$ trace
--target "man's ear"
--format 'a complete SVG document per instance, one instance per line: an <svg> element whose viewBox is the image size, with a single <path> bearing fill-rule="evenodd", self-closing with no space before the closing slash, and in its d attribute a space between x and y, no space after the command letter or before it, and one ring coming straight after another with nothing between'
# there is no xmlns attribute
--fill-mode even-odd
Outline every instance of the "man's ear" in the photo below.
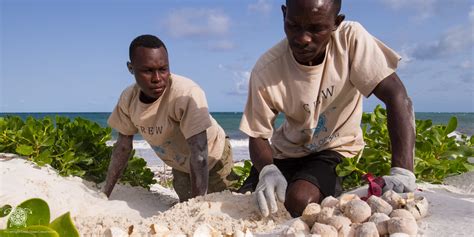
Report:
<svg viewBox="0 0 474 237"><path fill-rule="evenodd" d="M281 5L281 9L283 14L283 19L287 18L286 17L286 15L287 7L285 5Z"/></svg>
<svg viewBox="0 0 474 237"><path fill-rule="evenodd" d="M132 68L131 62L127 62L127 67L129 72L133 75L134 73L133 66Z"/></svg>
<svg viewBox="0 0 474 237"><path fill-rule="evenodd" d="M337 15L337 16L335 20L335 24L336 28L344 21L345 17L345 16L344 14L341 14Z"/></svg>

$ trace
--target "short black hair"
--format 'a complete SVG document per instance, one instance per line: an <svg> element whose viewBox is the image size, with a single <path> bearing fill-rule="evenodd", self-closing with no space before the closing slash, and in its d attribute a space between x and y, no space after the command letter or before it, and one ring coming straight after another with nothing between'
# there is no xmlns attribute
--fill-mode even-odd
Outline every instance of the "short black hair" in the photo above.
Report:
<svg viewBox="0 0 474 237"><path fill-rule="evenodd" d="M158 48L163 47L167 51L165 44L157 37L153 35L145 34L146 35L141 35L135 38L131 43L129 47L129 57L131 62L132 60L133 52L136 48L140 47L153 48Z"/></svg>
<svg viewBox="0 0 474 237"><path fill-rule="evenodd" d="M332 0L333 5L333 9L336 16L340 13L341 8L342 0Z"/></svg>
<svg viewBox="0 0 474 237"><path fill-rule="evenodd" d="M341 8L342 0L331 0L332 7L335 14L336 17L340 12ZM287 6L289 5L289 1L292 1L290 0L286 0L286 4Z"/></svg>

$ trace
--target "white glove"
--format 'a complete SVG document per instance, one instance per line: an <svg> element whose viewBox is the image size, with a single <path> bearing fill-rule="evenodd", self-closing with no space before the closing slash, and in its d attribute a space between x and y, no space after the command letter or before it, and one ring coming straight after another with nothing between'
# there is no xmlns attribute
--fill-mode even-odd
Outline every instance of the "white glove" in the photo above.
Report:
<svg viewBox="0 0 474 237"><path fill-rule="evenodd" d="M259 175L259 181L257 185L256 190L257 203L262 214L265 217L269 215L269 206L270 208L270 212L274 213L278 210L276 201L275 192L279 201L284 202L285 200L285 195L287 186L287 182L285 178L277 167L273 164L264 166Z"/></svg>
<svg viewBox="0 0 474 237"><path fill-rule="evenodd" d="M415 191L416 187L417 189L416 182L416 178L414 174L410 171L406 169L398 167L392 167L390 171L390 175L384 176L383 175L384 182L385 180L385 185L383 188L383 192L385 192L389 190L392 190L398 193L411 192Z"/></svg>

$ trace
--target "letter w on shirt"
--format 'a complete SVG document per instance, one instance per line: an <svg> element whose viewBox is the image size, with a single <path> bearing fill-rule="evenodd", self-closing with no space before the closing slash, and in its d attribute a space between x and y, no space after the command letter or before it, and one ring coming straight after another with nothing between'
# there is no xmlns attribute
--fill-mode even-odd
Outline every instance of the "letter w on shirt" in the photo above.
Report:
<svg viewBox="0 0 474 237"><path fill-rule="evenodd" d="M153 135L156 134L161 134L163 129L163 126L155 126L149 127L139 126L142 133L143 134Z"/></svg>

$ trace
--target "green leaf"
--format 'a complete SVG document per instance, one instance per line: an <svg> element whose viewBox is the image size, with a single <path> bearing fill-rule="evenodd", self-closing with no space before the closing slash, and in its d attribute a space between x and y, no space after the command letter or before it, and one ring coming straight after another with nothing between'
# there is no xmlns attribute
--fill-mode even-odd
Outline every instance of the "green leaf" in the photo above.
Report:
<svg viewBox="0 0 474 237"><path fill-rule="evenodd" d="M385 109L384 111L381 107L377 107L379 108L374 111L374 112L378 118L385 119L386 119L385 113Z"/></svg>
<svg viewBox="0 0 474 237"><path fill-rule="evenodd" d="M63 156L62 159L63 159L65 164L69 164L73 162L75 158L75 153L71 151L67 151Z"/></svg>
<svg viewBox="0 0 474 237"><path fill-rule="evenodd" d="M0 217L4 217L8 215L11 211L12 210L12 206L7 204L3 206L0 209Z"/></svg>
<svg viewBox="0 0 474 237"><path fill-rule="evenodd" d="M55 219L53 222L51 222L49 226L53 229L61 236L75 237L79 237L79 234L70 216L70 212L68 212L64 214Z"/></svg>
<svg viewBox="0 0 474 237"><path fill-rule="evenodd" d="M60 235L53 229L47 226L35 225L33 226L29 226L25 228L19 229L12 229L0 230L0 236L5 237L60 237Z"/></svg>
<svg viewBox="0 0 474 237"><path fill-rule="evenodd" d="M447 135L454 131L455 131L455 130L457 126L457 118L455 117L451 117L448 123L448 124L445 129L444 134Z"/></svg>
<svg viewBox="0 0 474 237"><path fill-rule="evenodd" d="M30 226L37 225L48 225L50 220L50 212L48 204L44 200L37 198L32 198L34 199L29 199L23 202L15 208L15 209L10 215L7 224L7 229L17 229Z"/></svg>
<svg viewBox="0 0 474 237"><path fill-rule="evenodd" d="M44 137L41 143L41 146L45 147L46 146L51 146L53 145L55 140L54 137L50 136L45 136L47 137Z"/></svg>
<svg viewBox="0 0 474 237"><path fill-rule="evenodd" d="M244 169L250 171L252 166L252 162L249 160L245 160L244 163Z"/></svg>
<svg viewBox="0 0 474 237"><path fill-rule="evenodd" d="M353 173L354 170L350 169L338 169L337 171L337 175L340 177L344 177L350 175L352 173Z"/></svg>
<svg viewBox="0 0 474 237"><path fill-rule="evenodd" d="M235 165L234 166L232 169L233 173L235 173L238 177L238 181L233 184L232 187L236 189L240 188L245 180L247 179L250 174L252 163L250 160L245 160L243 166Z"/></svg>
<svg viewBox="0 0 474 237"><path fill-rule="evenodd" d="M463 164L467 171L474 171L474 165L472 164L467 163Z"/></svg>
<svg viewBox="0 0 474 237"><path fill-rule="evenodd" d="M232 169L234 173L238 175L239 176L240 176L244 175L245 171L244 173L245 169L242 167L238 166L234 166Z"/></svg>
<svg viewBox="0 0 474 237"><path fill-rule="evenodd" d="M51 151L50 150L46 150L42 152L41 152L38 157L35 157L34 160L39 166L44 166L46 164L50 164L52 161L51 155Z"/></svg>
<svg viewBox="0 0 474 237"><path fill-rule="evenodd" d="M19 154L25 156L31 156L29 155L33 154L33 148L31 146L25 145L19 145L16 149L15 151Z"/></svg>

